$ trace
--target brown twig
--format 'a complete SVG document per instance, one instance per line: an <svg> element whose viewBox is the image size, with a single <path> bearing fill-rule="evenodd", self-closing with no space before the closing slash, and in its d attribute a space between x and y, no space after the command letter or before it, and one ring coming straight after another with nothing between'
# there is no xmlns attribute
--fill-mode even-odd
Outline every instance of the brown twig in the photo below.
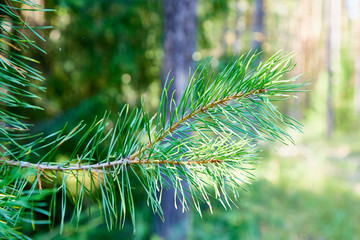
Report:
<svg viewBox="0 0 360 240"><path fill-rule="evenodd" d="M41 181L40 172L43 171L39 169L37 172L37 177L39 190L42 190L42 186Z"/></svg>

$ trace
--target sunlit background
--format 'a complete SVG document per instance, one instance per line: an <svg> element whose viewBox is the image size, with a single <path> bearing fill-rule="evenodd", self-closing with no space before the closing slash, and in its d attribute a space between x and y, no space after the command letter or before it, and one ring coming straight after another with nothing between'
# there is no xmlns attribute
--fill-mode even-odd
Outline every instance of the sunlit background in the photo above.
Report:
<svg viewBox="0 0 360 240"><path fill-rule="evenodd" d="M298 99L278 107L304 124L303 134L293 133L296 145L283 146L279 144L264 146L263 157L256 167L254 185L243 193L237 208L225 210L220 204L215 203L212 215L205 206L202 218L194 213L190 214L188 239L355 239L360 237L360 126L360 0L354 0L199 0L197 8L197 45L192 57L196 65L205 62L211 57L212 66L219 70L235 55L244 53L260 44L263 60L282 49L287 52L295 52L296 67L288 76L292 77L302 74L299 80L312 83L305 88L310 92L298 94ZM163 53L163 2L159 0L136 1L114 0L60 0L46 1L40 0L41 5L57 11L41 13L30 12L25 18L37 26L50 25L54 28L40 32L47 41L38 43L48 54L33 50L28 53L42 63L36 66L45 74L47 91L37 103L44 108L44 112L34 112L31 118L39 132L52 132L66 124L76 124L81 120L93 121L94 115L102 116L105 111L117 112L126 102L132 106L139 105L143 96L148 111L153 113L158 107L161 84L160 78ZM90 217L85 213L77 232L72 224L67 224L63 236L59 236L55 230L49 233L46 227L34 232L28 227L29 234L38 239L98 239L104 237L143 239L159 239L151 231L152 212L143 204L147 196L139 192L137 212L137 233L133 236L130 222L123 230L108 233L99 216L95 214ZM67 158L66 145L63 155L58 158ZM260 14L262 21L253 21Z"/></svg>

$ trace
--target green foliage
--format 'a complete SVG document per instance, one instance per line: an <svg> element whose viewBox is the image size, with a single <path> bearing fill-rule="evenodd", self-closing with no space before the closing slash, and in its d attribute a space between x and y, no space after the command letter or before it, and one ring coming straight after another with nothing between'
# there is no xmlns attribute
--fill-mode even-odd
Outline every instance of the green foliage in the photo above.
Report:
<svg viewBox="0 0 360 240"><path fill-rule="evenodd" d="M48 221L38 220L34 220L34 213L38 213L48 217L48 211L44 210L45 204L41 202L48 192L43 190L41 194L36 188L27 189L28 177L32 175L32 172L28 170L24 171L19 171L14 169L10 169L3 165L0 169L1 176L0 177L0 238L9 239L30 239L16 228L20 224L18 223L28 222L34 225L48 223Z"/></svg>
<svg viewBox="0 0 360 240"><path fill-rule="evenodd" d="M5 157L6 156L17 155L24 155L28 150L27 148L18 144L18 140L28 136L25 132L29 126L20 121L26 117L15 114L10 109L18 108L33 109L38 109L40 108L27 102L29 98L36 98L37 96L25 89L28 88L37 88L43 90L43 88L39 87L32 83L32 80L39 81L43 79L38 71L28 65L31 62L36 62L35 60L25 57L21 52L30 47L36 47L36 45L23 34L24 29L30 31L40 37L34 30L27 25L17 12L16 8L11 5L1 4L0 11L4 14L1 18L0 47L0 63L1 91L0 93L1 99L0 120L1 118L0 146ZM14 149L9 150L6 143L10 143L18 148L16 152ZM32 4L28 4L30 8L39 7Z"/></svg>
<svg viewBox="0 0 360 240"><path fill-rule="evenodd" d="M76 122L80 120L92 121L93 117L88 118L88 111L98 115L103 115L102 106L107 105L107 110L114 112L119 110L127 100L124 96L129 85L142 92L146 91L150 83L158 80L162 56L161 47L161 32L162 28L161 9L161 1L121 1L117 0L105 1L89 0L85 1L60 0L56 1L45 1L45 7L57 9L54 13L46 14L46 22L55 27L50 31L44 31L47 42L40 45L47 51L47 55L32 52L30 53L42 62L40 68L47 80L44 84L47 88L46 95L41 93L42 101L35 101L39 105L47 109L43 113L31 115L32 119L40 121L49 117L53 118L68 112L65 119L57 119L56 125L64 125L65 121ZM40 131L50 132L54 130L55 126L36 126ZM136 100L130 104L135 106Z"/></svg>
<svg viewBox="0 0 360 240"><path fill-rule="evenodd" d="M283 142L292 140L284 127L290 127L299 130L298 124L288 117L278 112L269 99L276 100L286 99L300 85L291 83L295 80L284 80L283 74L292 69L290 58L279 53L254 69L250 69L251 62L256 60L256 55L244 55L229 65L214 79L208 67L197 70L192 77L177 107L172 99L169 107L167 103L168 87L164 89L158 113L150 119L143 108L131 110L126 105L118 115L118 120L112 128L108 128L108 114L88 127L81 123L67 134L58 133L38 140L32 145L31 158L36 158L37 150L48 147L47 154L38 157L37 164L26 163L21 156L15 161L3 160L4 164L37 169L38 178L32 182L33 186L51 185L53 189L51 208L54 214L57 200L56 192L61 192L62 224L64 220L67 194L75 205L74 218L80 216L83 203L87 198L98 198L109 229L117 225L121 227L124 223L126 214L130 214L134 223L135 215L131 175L135 176L148 194L148 203L156 213L162 215L160 204L162 188L175 187L175 197L185 211L189 209L189 204L201 214L200 202L205 202L211 207L210 198L218 199L226 208L238 197L238 190L244 187L243 183L248 183L249 171L252 167L251 163L257 159L256 140L272 141L277 140ZM78 134L82 136L68 161L54 163L53 160L61 144ZM187 188L183 188L183 182L188 184ZM107 149L100 146L107 144Z"/></svg>
<svg viewBox="0 0 360 240"><path fill-rule="evenodd" d="M27 188L29 177L34 174L33 170L20 168L14 169L2 163L4 159L12 159L16 161L20 159L25 159L31 151L32 143L28 144L22 140L34 138L28 132L29 128L29 124L25 123L26 116L21 115L14 113L16 109L24 108L28 111L34 109L40 109L39 107L32 104L30 100L38 97L27 89L36 89L44 92L44 88L37 85L33 82L42 81L44 77L31 65L38 62L24 55L24 51L31 47L41 51L28 36L33 35L41 39L43 38L35 31L44 27L34 28L29 26L27 22L19 15L18 6L20 5L29 11L35 11L39 10L40 6L27 1L14 1L13 3L6 1L0 5L1 16L0 23L0 96L1 100L0 109L0 158L2 162L0 166L0 237L8 239L14 238L19 239L24 239L29 238L24 235L16 228L19 222L43 223L43 221L35 221L32 215L35 211L48 216L48 211L43 210L44 204L37 202L48 193L45 191L40 195L38 190L33 187Z"/></svg>
<svg viewBox="0 0 360 240"><path fill-rule="evenodd" d="M175 189L175 207L181 207L183 211L193 208L201 215L201 204L205 202L211 210L211 199L216 199L227 209L239 198L239 191L247 186L252 176L253 163L258 159L258 150L257 146L259 141L272 142L277 140L283 143L294 142L287 132L288 127L299 130L301 125L291 118L279 112L272 102L286 100L304 84L296 84L294 79L286 79L285 74L293 69L291 57L280 52L254 68L258 55L249 53L231 61L222 72L215 77L209 64L197 69L190 79L180 101L176 104L172 94L168 89L174 79L170 79L163 90L157 114L151 117L142 107L132 109L126 104L118 114L116 122L110 121L110 114L106 113L101 119L95 119L92 124L80 123L68 131L65 127L60 131L41 137L23 133L29 127L21 122L21 117L10 112L11 107L38 108L15 97L37 97L23 88L35 87L30 80L41 80L41 75L23 60L29 59L10 51L3 46L3 52L9 55L9 58L2 57L4 79L1 83L4 90L4 105L2 109L0 166L2 181L15 175L15 180L2 187L7 203L14 197L21 202L23 196L31 197L45 189L51 189L50 214L50 221L54 221L59 207L61 220L60 231L63 231L69 199L74 207L72 219L78 222L84 206L93 201L97 202L102 212L108 229L124 226L127 215L135 226L135 206L134 201L135 181L147 192L147 203L153 211L162 217L161 198L163 189L170 187ZM6 39L10 36L15 40L19 37L18 46L6 44L20 50L24 43L35 46L18 30L17 24L35 33L16 13L17 9L4 4L2 10L11 17L1 22L2 26L10 22L17 34L3 28L6 33L1 37ZM60 162L55 161L62 147L74 136L79 138L67 160ZM8 187L17 191L16 195L10 194ZM6 208L6 214L12 212L11 208ZM29 139L20 144L19 139ZM31 192L24 192L25 185ZM31 206L32 210L41 211ZM7 224L13 223L7 220Z"/></svg>

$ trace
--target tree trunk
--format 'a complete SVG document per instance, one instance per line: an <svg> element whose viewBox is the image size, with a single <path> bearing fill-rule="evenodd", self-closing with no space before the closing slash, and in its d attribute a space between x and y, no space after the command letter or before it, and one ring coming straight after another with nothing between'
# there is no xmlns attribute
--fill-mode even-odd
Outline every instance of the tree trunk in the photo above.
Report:
<svg viewBox="0 0 360 240"><path fill-rule="evenodd" d="M189 67L191 67L193 63L192 56L195 50L196 40L195 42L196 28L196 15L197 1L191 0L184 0L180 1L174 0L164 0L165 29L164 30L164 52L162 72L162 80L163 86L169 71L171 71L169 78L174 78L174 82L169 91L170 92L176 89L175 100L178 101L187 84L189 73Z"/></svg>
<svg viewBox="0 0 360 240"><path fill-rule="evenodd" d="M354 42L355 46L354 47L355 51L354 58L354 106L355 116L357 120L360 120L360 55L359 57L360 49L360 40L359 42L360 36L360 5L357 1L353 1L354 6L351 7L353 7L352 11L354 12L353 31L355 41Z"/></svg>
<svg viewBox="0 0 360 240"><path fill-rule="evenodd" d="M331 137L334 129L334 119L333 100L332 96L333 92L332 90L334 83L334 74L337 64L339 64L340 51L341 21L341 1L337 0L330 0L328 6L328 17L327 15L328 25L327 53L327 60L328 82L327 107L327 133L328 137Z"/></svg>
<svg viewBox="0 0 360 240"><path fill-rule="evenodd" d="M235 40L233 46L233 50L235 54L239 54L241 51L241 24L240 24L242 12L241 5L241 0L237 0L235 3L236 14L235 23Z"/></svg>
<svg viewBox="0 0 360 240"><path fill-rule="evenodd" d="M253 18L253 35L252 48L258 52L262 50L262 45L264 41L264 0L255 0L255 8Z"/></svg>
<svg viewBox="0 0 360 240"><path fill-rule="evenodd" d="M189 73L189 69L193 64L192 55L195 50L196 40L196 18L197 0L164 0L164 18L165 22L164 37L164 52L162 74L162 81L163 87L169 71L171 71L169 75L169 79L175 78L169 90L170 96L173 91L175 91L174 97L176 102L179 102L188 80ZM174 202L174 189L163 191L163 193L161 205L164 213L165 222L163 223L159 217L156 217L155 224L155 233L163 239L186 239L188 220L188 214L182 212L182 207L175 209ZM181 206L178 202L176 206Z"/></svg>

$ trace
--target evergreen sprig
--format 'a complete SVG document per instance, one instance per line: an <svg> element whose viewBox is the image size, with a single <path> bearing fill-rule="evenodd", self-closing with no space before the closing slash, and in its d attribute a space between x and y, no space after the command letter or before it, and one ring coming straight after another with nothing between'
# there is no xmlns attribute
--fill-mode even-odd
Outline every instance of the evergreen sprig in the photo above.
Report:
<svg viewBox="0 0 360 240"><path fill-rule="evenodd" d="M245 187L253 177L251 171L254 167L253 163L258 159L258 141L272 142L276 140L286 144L294 142L287 131L289 127L300 131L301 124L278 111L272 102L291 98L305 84L297 83L295 78L286 79L286 73L292 70L291 54L277 53L266 61L253 68L259 55L248 53L230 62L221 73L214 77L210 64L197 68L191 77L179 102L175 102L173 93L168 90L174 79L168 79L166 86L163 90L158 111L154 116L150 117L143 107L130 109L128 105L124 106L119 113L115 124L109 120L110 114L106 113L101 119L95 119L90 126L80 123L66 134L66 128L45 137L31 136L23 132L29 127L21 122L22 117L14 114L7 108L15 107L37 108L16 97L37 97L25 89L29 87L37 87L28 79L41 80L41 75L26 63L28 59L19 54L14 54L3 45L2 53L1 86L4 90L1 95L4 99L1 110L0 163L1 179L8 179L14 170L23 173L11 187L19 191L18 196L34 196L35 192L51 188L50 220L54 219L58 203L61 209L61 232L64 225L67 202L69 199L74 205L73 219L79 219L85 201L96 200L101 207L108 229L124 225L126 216L130 215L135 226L135 207L133 195L136 180L148 195L147 204L162 217L161 200L163 189L170 187L175 188L175 207L181 207L184 211L192 207L201 214L201 204L205 203L211 208L211 199L217 199L226 207L230 207L239 196L239 191ZM54 160L63 144L75 136L80 137L67 161L58 163ZM9 15L12 22L30 29L12 9L11 5L4 4L1 9ZM24 43L35 45L19 31L14 39L21 38L14 49L24 47ZM29 138L26 144L20 144L19 139ZM27 186L30 191L25 193L19 186ZM5 39L13 33L8 31L0 39ZM12 56L5 59L5 53Z"/></svg>
<svg viewBox="0 0 360 240"><path fill-rule="evenodd" d="M199 68L192 76L178 105L168 91L171 81L163 92L159 109L156 115L150 118L143 108L129 110L129 106L125 106L118 115L118 119L113 128L108 129L109 113L88 127L84 124L79 124L66 135L62 131L45 138L38 139L33 143L31 152L26 156L21 156L15 159L2 160L3 165L16 167L20 169L31 169L36 171L36 176L31 184L42 190L45 186L53 188L52 212L54 215L57 199L57 192L61 192L62 221L65 217L66 195L70 195L76 207L74 213L76 217L80 215L84 198L98 198L110 229L115 225L123 226L128 211L134 221L135 215L131 175L135 176L148 195L148 204L162 217L161 202L161 193L164 188L171 187L175 188L175 197L183 210L189 210L189 204L201 213L201 201L211 206L210 199L215 198L222 202L224 206L229 206L238 196L238 190L244 187L252 176L249 170L253 168L252 163L258 158L256 146L258 140L269 141L279 140L284 143L293 141L285 128L290 127L300 131L299 124L294 120L280 113L270 100L279 100L287 98L302 85L294 83L294 79L284 80L283 75L292 69L291 55L284 55L280 52L255 68L250 68L257 56L249 54L243 56L228 65L216 78L212 78L210 67ZM76 135L81 136L68 161L61 163L53 162L54 157L63 143ZM36 158L36 151L49 146L47 154L40 156L36 164L27 162L21 158ZM76 185L76 191L69 191L69 185ZM109 147L104 151L100 152L104 143ZM172 104L167 104L169 98ZM185 188L183 182L187 183Z"/></svg>
<svg viewBox="0 0 360 240"><path fill-rule="evenodd" d="M14 109L42 109L30 103L30 100L39 97L28 89L36 89L39 91L44 91L43 87L39 86L36 82L44 80L40 72L35 69L32 65L39 62L24 55L27 48L33 47L43 52L28 36L32 35L42 39L35 29L45 28L43 27L34 28L29 26L26 20L24 20L21 10L28 11L46 11L41 6L28 1L13 1L5 0L0 3L0 113L0 160L3 164L7 159L22 159L31 152L32 143L25 143L24 140L36 137L29 134L29 129L30 125L24 122L26 116L15 113ZM10 168L10 165L2 164L0 167L0 238L9 239L29 239L26 235L22 234L18 227L20 222L43 223L43 221L35 221L32 216L34 212L49 215L44 209L44 203L39 202L42 197L46 195L47 191L39 192L35 185L29 187L28 182L32 175L37 173L29 169Z"/></svg>

